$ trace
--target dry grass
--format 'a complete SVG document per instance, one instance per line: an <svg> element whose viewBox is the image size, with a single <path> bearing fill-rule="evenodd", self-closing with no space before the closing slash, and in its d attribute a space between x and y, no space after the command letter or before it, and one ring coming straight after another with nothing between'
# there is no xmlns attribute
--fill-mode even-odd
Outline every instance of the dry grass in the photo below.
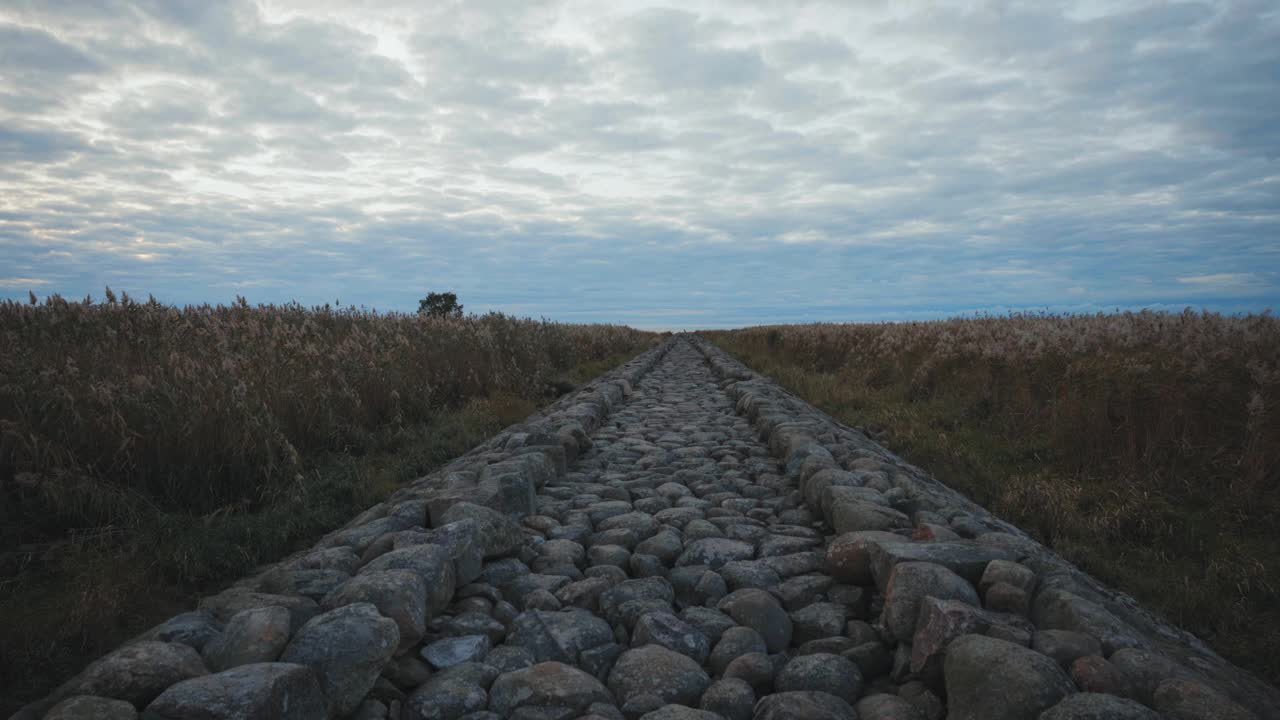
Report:
<svg viewBox="0 0 1280 720"><path fill-rule="evenodd" d="M188 603L190 596L319 536L405 482L452 458L555 395L651 346L656 336L619 326L562 324L491 315L440 319L324 307L231 305L175 307L114 297L108 289L107 303L69 302L55 296L38 303L0 302L0 629L0 685L10 701L40 695L84 662Z"/></svg>
<svg viewBox="0 0 1280 720"><path fill-rule="evenodd" d="M1214 644L1221 654L1277 683L1280 672L1280 530L1280 321L1268 315L1238 317L1188 311L1182 314L1136 313L1086 316L1018 315L909 323L774 326L705 334L727 350L844 422L869 429L894 450L1033 534L1086 569Z"/></svg>

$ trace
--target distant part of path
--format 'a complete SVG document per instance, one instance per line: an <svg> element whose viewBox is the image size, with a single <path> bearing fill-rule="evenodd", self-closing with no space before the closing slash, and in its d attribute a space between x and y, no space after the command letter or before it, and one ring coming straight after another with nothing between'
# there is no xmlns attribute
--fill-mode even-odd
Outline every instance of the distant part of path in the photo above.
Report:
<svg viewBox="0 0 1280 720"><path fill-rule="evenodd" d="M373 507L308 550L267 568L122 646L14 718L276 718L602 720L995 720L1178 719L1280 720L1280 692L1219 657L1199 640L1163 622L852 428L841 425L695 336L679 334Z"/></svg>

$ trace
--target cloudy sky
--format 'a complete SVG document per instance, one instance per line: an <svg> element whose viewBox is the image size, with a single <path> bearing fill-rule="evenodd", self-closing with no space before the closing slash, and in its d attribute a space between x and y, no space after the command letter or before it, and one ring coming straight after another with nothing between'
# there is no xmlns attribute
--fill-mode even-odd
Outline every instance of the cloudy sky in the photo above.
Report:
<svg viewBox="0 0 1280 720"><path fill-rule="evenodd" d="M470 310L674 328L821 320L897 319L1014 308L1206 307L1231 312L1280 306L1280 6L1273 1L1129 2L684 1L680 3L515 0L409 1L0 0L0 297L101 294L104 286L170 302L335 302L410 311L428 290L455 290Z"/></svg>

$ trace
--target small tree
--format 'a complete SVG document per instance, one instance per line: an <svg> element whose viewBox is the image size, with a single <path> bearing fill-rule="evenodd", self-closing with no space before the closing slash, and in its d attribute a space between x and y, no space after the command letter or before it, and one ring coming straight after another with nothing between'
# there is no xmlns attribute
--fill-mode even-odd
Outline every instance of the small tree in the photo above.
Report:
<svg viewBox="0 0 1280 720"><path fill-rule="evenodd" d="M456 293L450 292L439 293L431 292L420 303L418 313L427 315L429 317L462 317L463 306L457 302Z"/></svg>

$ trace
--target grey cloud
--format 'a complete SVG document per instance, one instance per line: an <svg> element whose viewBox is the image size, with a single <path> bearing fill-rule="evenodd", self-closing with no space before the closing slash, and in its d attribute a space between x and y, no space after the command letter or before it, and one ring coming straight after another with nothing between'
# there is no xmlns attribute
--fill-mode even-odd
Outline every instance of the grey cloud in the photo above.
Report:
<svg viewBox="0 0 1280 720"><path fill-rule="evenodd" d="M23 79L51 81L58 76L100 72L103 68L98 62L80 49L59 39L42 29L5 23L0 23L0 65Z"/></svg>
<svg viewBox="0 0 1280 720"><path fill-rule="evenodd" d="M967 308L1195 301L1233 307L1280 298L1277 123L1280 21L1259 4L1155 5L1079 21L1057 6L993 3L969 10L804 4L694 4L687 10L564 2L393 3L354 11L338 2L211 3L107 0L105 4L13 2L2 14L34 33L0 56L0 158L0 263L73 296L105 284L176 301L227 299L220 293L242 291L255 300L349 301L410 310L427 287L453 287L472 307L680 326L826 318L907 317ZM1182 282L1177 279L1246 277L1250 282Z"/></svg>

